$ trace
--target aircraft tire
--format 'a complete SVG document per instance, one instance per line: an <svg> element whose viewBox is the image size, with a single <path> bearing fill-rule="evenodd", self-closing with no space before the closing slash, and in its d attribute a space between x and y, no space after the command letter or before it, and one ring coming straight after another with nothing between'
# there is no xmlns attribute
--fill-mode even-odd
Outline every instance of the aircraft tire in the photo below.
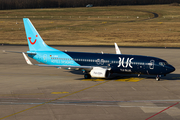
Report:
<svg viewBox="0 0 180 120"><path fill-rule="evenodd" d="M160 81L160 77L156 77L156 81Z"/></svg>
<svg viewBox="0 0 180 120"><path fill-rule="evenodd" d="M90 79L91 77L91 75L89 74L84 74L84 78L86 79Z"/></svg>

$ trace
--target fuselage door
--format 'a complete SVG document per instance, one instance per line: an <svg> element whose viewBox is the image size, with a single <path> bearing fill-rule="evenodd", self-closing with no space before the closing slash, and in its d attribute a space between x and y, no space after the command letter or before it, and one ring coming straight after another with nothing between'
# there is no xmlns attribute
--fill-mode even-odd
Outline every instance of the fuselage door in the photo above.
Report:
<svg viewBox="0 0 180 120"><path fill-rule="evenodd" d="M45 54L44 53L43 58L44 63L47 63L47 54Z"/></svg>
<svg viewBox="0 0 180 120"><path fill-rule="evenodd" d="M151 60L149 64L149 68L152 69L154 69L154 65L155 61L153 60Z"/></svg>

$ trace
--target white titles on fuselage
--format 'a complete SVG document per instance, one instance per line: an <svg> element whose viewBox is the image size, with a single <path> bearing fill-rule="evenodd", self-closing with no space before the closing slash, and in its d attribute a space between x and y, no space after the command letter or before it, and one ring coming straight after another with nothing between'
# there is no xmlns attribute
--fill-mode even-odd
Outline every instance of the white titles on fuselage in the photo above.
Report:
<svg viewBox="0 0 180 120"><path fill-rule="evenodd" d="M129 66L131 68L133 68L131 64L131 63L134 58L127 58L125 63L125 58L123 56L122 60L120 56L119 58L119 65L116 67L121 67L122 65L123 68L127 68Z"/></svg>

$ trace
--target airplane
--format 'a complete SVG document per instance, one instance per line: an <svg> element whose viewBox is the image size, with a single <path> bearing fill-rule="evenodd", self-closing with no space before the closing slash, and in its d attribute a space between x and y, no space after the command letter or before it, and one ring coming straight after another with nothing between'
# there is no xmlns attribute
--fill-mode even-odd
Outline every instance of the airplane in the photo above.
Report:
<svg viewBox="0 0 180 120"><path fill-rule="evenodd" d="M51 47L46 44L41 37L31 22L28 18L23 18L24 25L29 48L29 51L25 52L21 52L26 60L27 64L31 65L35 65L43 67L54 67L59 68L76 69L81 70L85 72L84 77L85 79L96 78L109 78L112 73L129 74L138 74L138 76L141 74L150 75L154 75L156 76L156 80L159 81L161 77L174 71L175 71L175 68L164 60L156 57L137 55L133 55L121 54L121 53L116 43L115 42L115 46L116 54L98 53L79 52L61 51ZM30 58L34 59L40 63L44 63L42 64L32 64L32 63L26 55L27 54Z"/></svg>

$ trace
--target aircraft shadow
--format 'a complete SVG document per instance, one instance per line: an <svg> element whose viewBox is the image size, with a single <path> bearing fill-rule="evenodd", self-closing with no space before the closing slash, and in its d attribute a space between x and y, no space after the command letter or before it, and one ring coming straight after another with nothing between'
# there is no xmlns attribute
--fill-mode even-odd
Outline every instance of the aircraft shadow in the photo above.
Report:
<svg viewBox="0 0 180 120"><path fill-rule="evenodd" d="M175 74L171 73L173 74L168 74L168 75L161 78L163 80L180 80L180 74Z"/></svg>
<svg viewBox="0 0 180 120"><path fill-rule="evenodd" d="M82 71L78 70L70 70L72 71L67 71L73 74L80 75L82 75L83 77L84 73Z"/></svg>
<svg viewBox="0 0 180 120"><path fill-rule="evenodd" d="M175 74L171 73L173 74L167 74L166 76L162 76L160 80L161 81L166 80L170 80L168 81L173 80L180 80L180 74ZM141 78L154 79L157 77L154 75L143 75L139 77Z"/></svg>
<svg viewBox="0 0 180 120"><path fill-rule="evenodd" d="M155 81L156 76L154 75L141 75L138 77L137 74L114 74L116 73L112 74L109 78L103 79L106 80L115 80L122 79L126 79L134 77L136 78L141 78L154 79ZM171 73L173 74L169 74L165 76L163 76L161 77L161 81L166 80L180 80L180 74L175 74ZM70 70L72 71L67 71L73 74L80 75L81 75L83 76L75 80L84 80L84 73L82 71L74 70Z"/></svg>

